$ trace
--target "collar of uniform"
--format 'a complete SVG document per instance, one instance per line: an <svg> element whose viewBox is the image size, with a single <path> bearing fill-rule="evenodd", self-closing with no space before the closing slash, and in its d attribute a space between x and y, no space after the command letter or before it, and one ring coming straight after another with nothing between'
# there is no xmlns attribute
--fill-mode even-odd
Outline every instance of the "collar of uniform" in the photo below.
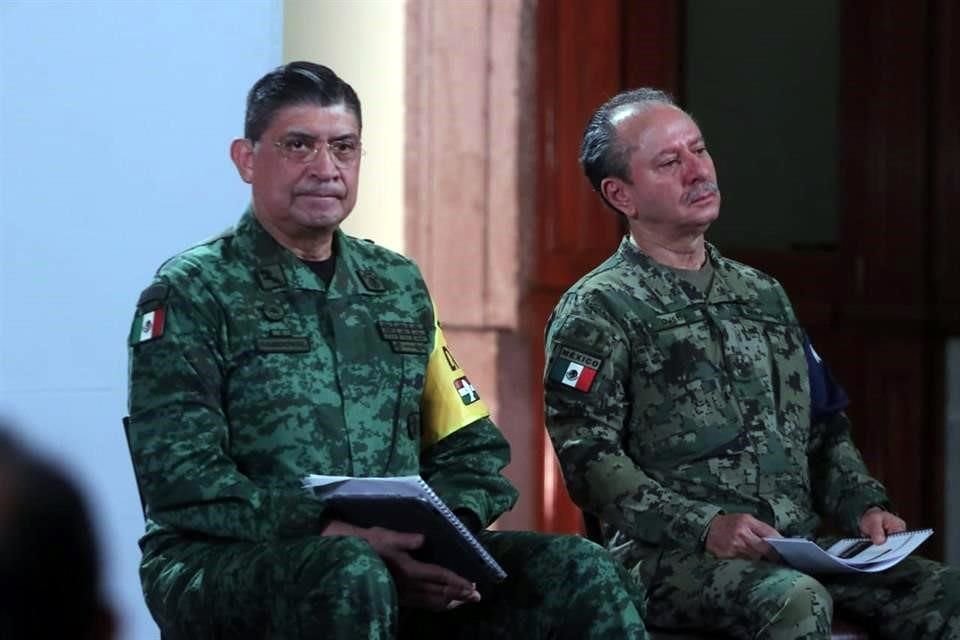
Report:
<svg viewBox="0 0 960 640"><path fill-rule="evenodd" d="M709 303L734 302L751 302L757 300L756 286L754 282L748 280L744 274L745 267L741 264L723 257L713 245L707 243L708 258L712 261L715 271L712 285L708 295Z"/></svg>
<svg viewBox="0 0 960 640"><path fill-rule="evenodd" d="M275 240L258 221L251 206L246 210L236 228L237 241L244 251L254 254L256 277L262 289L287 288L320 291L328 291L325 283L294 254ZM335 272L327 294L328 298L344 297L356 294L371 294L379 292L369 290L360 280L358 271L362 268L352 246L356 241L338 229L334 232L333 245L336 262Z"/></svg>
<svg viewBox="0 0 960 640"><path fill-rule="evenodd" d="M636 266L640 271L639 276L647 289L656 296L664 310L670 311L683 308L702 300L698 295L695 299L689 295L684 286L683 280L668 268L654 261L631 242L629 236L625 236L621 243L618 252L625 261ZM707 294L707 302L711 304L736 301L743 302L756 299L755 288L747 282L738 264L723 257L715 247L707 241L705 245L707 256L715 269L712 283Z"/></svg>
<svg viewBox="0 0 960 640"><path fill-rule="evenodd" d="M688 307L702 300L698 293L696 301L685 288L694 286L685 282L669 268L656 262L638 248L630 239L630 235L624 235L618 250L618 254L623 261L633 266L636 272L638 282L647 293L657 300L663 312L671 312Z"/></svg>

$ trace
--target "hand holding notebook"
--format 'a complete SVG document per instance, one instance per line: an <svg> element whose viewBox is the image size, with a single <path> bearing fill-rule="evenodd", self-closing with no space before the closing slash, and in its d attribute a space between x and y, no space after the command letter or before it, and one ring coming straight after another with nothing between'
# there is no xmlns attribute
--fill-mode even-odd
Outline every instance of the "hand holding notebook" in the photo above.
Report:
<svg viewBox="0 0 960 640"><path fill-rule="evenodd" d="M889 534L883 544L874 545L869 538L844 538L824 549L814 542L804 538L764 538L777 552L785 562L796 568L809 573L866 573L882 571L895 565L909 555L933 533L932 528Z"/></svg>
<svg viewBox="0 0 960 640"><path fill-rule="evenodd" d="M402 532L422 533L426 542L414 555L420 560L445 567L478 584L498 582L506 577L506 573L463 523L420 476L381 477L356 477L311 475L303 478L303 486L335 513L338 518L355 525L365 527L377 526Z"/></svg>

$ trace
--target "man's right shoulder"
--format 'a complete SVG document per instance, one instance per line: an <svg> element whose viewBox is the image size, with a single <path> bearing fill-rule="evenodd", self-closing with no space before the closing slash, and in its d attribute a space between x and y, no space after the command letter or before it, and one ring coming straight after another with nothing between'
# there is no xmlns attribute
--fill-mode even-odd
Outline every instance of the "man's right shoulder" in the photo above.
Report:
<svg viewBox="0 0 960 640"><path fill-rule="evenodd" d="M156 277L171 282L182 281L186 279L204 278L215 272L219 272L228 267L231 261L232 247L235 234L234 228L230 227L224 231L197 243L165 260L156 271Z"/></svg>
<svg viewBox="0 0 960 640"><path fill-rule="evenodd" d="M562 306L587 306L616 304L616 300L622 297L628 298L632 295L633 281L628 270L616 254L584 275L569 288L563 295L558 309Z"/></svg>

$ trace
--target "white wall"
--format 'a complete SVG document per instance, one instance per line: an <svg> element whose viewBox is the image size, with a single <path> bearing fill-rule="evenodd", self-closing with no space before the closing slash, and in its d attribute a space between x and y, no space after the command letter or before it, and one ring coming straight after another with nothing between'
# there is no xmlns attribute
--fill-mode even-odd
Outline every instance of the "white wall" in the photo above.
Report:
<svg viewBox="0 0 960 640"><path fill-rule="evenodd" d="M123 618L123 639L157 638L157 633L142 600L137 572L142 518L120 420L126 409L126 338L137 297L162 259L236 221L248 199L248 189L237 177L226 153L230 139L241 134L246 90L258 77L281 62L282 8L280 0L112 1L1 0L0 5L0 413L14 419L27 441L62 460L81 482L91 500L105 550L110 593Z"/></svg>
<svg viewBox="0 0 960 640"><path fill-rule="evenodd" d="M358 204L343 226L348 233L373 240L396 251L404 251L404 162L405 4L404 0L286 0L284 4L284 61L308 60L329 66L356 90L362 105L364 155L360 176Z"/></svg>

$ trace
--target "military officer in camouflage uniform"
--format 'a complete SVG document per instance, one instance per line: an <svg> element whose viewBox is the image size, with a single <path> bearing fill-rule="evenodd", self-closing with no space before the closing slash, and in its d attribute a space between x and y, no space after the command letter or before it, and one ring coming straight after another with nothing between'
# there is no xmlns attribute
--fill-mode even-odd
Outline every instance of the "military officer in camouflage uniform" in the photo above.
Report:
<svg viewBox="0 0 960 640"><path fill-rule="evenodd" d="M811 536L826 516L846 535L866 535L879 542L906 525L893 513L883 486L870 476L850 437L843 391L835 385L801 329L783 289L773 278L722 256L703 237L719 213L720 197L713 164L697 124L662 92L642 88L616 96L596 112L586 128L581 151L583 170L605 202L627 219L629 232L614 255L580 280L562 298L547 325L546 423L574 501L603 520L612 552L647 586L647 623L663 627L700 629L740 638L828 638L834 604L888 638L960 638L960 572L914 556L881 574L814 578L775 562L764 536Z"/></svg>
<svg viewBox="0 0 960 640"><path fill-rule="evenodd" d="M361 149L361 110L355 91L325 66L299 62L280 67L259 80L248 95L245 138L234 141L230 152L242 179L252 185L252 205L233 229L167 260L140 298L130 337L129 439L147 518L141 574L147 605L167 638L376 639L397 638L646 638L641 618L642 592L601 547L577 537L481 530L514 504L516 491L500 472L510 459L508 445L490 419L488 410L448 349L422 276L411 260L337 230L355 204ZM414 556L423 536L343 523L300 489L301 477L312 473L361 476L422 475L510 574L503 583L482 586Z"/></svg>

